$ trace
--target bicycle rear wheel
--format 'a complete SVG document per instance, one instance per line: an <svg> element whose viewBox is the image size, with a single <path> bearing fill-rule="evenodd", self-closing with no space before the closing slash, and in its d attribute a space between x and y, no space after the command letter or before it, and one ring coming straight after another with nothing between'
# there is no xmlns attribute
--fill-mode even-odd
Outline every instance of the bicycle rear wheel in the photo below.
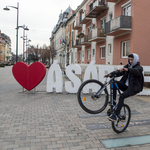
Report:
<svg viewBox="0 0 150 150"><path fill-rule="evenodd" d="M97 93L98 91L103 88L104 85L99 81L98 80L90 79L92 80L88 80L84 82L83 82L79 88L77 95L78 101L83 110L87 112L88 113L93 114L97 114L103 111L106 107L108 103L108 92L106 88L103 91L99 96Z"/></svg>
<svg viewBox="0 0 150 150"><path fill-rule="evenodd" d="M131 118L131 111L129 106L125 104L124 105L121 110L120 113L121 114L118 116L121 116L117 118L117 121L113 122L112 123L112 127L115 132L118 133L124 132L128 126Z"/></svg>

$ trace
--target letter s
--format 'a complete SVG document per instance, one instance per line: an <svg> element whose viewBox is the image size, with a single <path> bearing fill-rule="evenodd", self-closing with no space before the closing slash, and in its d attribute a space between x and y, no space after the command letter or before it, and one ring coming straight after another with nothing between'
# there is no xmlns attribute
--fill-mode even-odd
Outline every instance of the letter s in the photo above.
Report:
<svg viewBox="0 0 150 150"><path fill-rule="evenodd" d="M67 77L72 81L66 81L65 84L65 90L69 93L77 93L79 87L81 83L81 81L75 74L80 74L81 74L81 67L80 66L76 64L77 65L70 65L66 67L66 73ZM74 73L72 72L74 69L75 73L74 75ZM72 86L72 82L73 84L75 86Z"/></svg>

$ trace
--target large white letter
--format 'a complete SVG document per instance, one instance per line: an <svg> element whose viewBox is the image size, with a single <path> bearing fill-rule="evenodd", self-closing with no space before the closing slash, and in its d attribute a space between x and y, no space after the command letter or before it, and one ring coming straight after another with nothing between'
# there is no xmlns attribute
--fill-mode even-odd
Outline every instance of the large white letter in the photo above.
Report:
<svg viewBox="0 0 150 150"><path fill-rule="evenodd" d="M70 65L66 67L66 73L67 77L72 81L66 81L65 84L65 90L70 93L77 93L78 89L81 84L81 80L75 75L76 74L81 74L81 67L78 65ZM75 72L75 74L73 72L72 73L73 69Z"/></svg>
<svg viewBox="0 0 150 150"><path fill-rule="evenodd" d="M51 66L48 72L47 81L47 92L53 92L54 88L56 89L56 93L58 93L62 92L63 88L63 87L62 72L59 65L58 64L58 60L54 60L54 62Z"/></svg>
<svg viewBox="0 0 150 150"><path fill-rule="evenodd" d="M99 81L103 83L104 83L105 80L104 75L113 71L114 71L114 67L109 65L99 65ZM107 72L107 73L106 74L106 72Z"/></svg>
<svg viewBox="0 0 150 150"><path fill-rule="evenodd" d="M92 79L94 79L98 80L98 77L97 70L94 64L95 64L95 61L91 61L91 62L86 69L84 75L84 80L82 81L85 81L91 79L91 75L92 75ZM93 83L91 83L87 84L85 87L84 85L83 92L84 93L89 93L89 90L93 90L91 91L94 92L98 90L99 86L97 84Z"/></svg>
<svg viewBox="0 0 150 150"><path fill-rule="evenodd" d="M95 61L91 61L91 62L86 69L84 73L84 77L83 81L85 81L91 79L90 77L92 73L92 79L98 79L97 69L96 68L94 64L95 64Z"/></svg>

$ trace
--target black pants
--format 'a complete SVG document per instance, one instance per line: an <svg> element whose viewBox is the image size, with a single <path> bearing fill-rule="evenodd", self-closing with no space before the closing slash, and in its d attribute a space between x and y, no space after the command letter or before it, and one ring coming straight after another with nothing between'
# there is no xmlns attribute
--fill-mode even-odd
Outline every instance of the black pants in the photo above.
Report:
<svg viewBox="0 0 150 150"><path fill-rule="evenodd" d="M118 105L116 111L115 110L116 115L119 115L122 107L124 103L124 99L130 96L129 94L129 90L128 86L124 85L126 84L121 81L115 81L117 84L120 90L124 92L120 95ZM117 89L115 85L113 87L113 99L116 100L116 91Z"/></svg>

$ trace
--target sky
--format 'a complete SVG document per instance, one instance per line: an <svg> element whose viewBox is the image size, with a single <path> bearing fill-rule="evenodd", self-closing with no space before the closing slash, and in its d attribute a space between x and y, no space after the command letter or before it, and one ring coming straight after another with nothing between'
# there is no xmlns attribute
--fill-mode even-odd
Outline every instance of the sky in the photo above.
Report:
<svg viewBox="0 0 150 150"><path fill-rule="evenodd" d="M27 38L31 40L30 45L37 46L38 44L41 48L45 43L48 47L50 43L49 37L50 39L51 33L59 18L59 14L67 9L70 6L74 11L81 4L83 0L64 0L66 1L58 0L39 0L41 1L33 0L0 0L0 27L1 33L5 33L7 35L11 38L11 46L12 52L16 53L16 36L17 18L17 9L16 9L9 7L10 11L6 11L2 9L6 7L7 6L13 6L17 7L17 2L19 2L19 26L23 26L24 25L28 27L30 31L25 31L25 36L27 33ZM23 52L23 39L19 37L23 36L23 29L19 27L18 36L18 54L24 53Z"/></svg>

